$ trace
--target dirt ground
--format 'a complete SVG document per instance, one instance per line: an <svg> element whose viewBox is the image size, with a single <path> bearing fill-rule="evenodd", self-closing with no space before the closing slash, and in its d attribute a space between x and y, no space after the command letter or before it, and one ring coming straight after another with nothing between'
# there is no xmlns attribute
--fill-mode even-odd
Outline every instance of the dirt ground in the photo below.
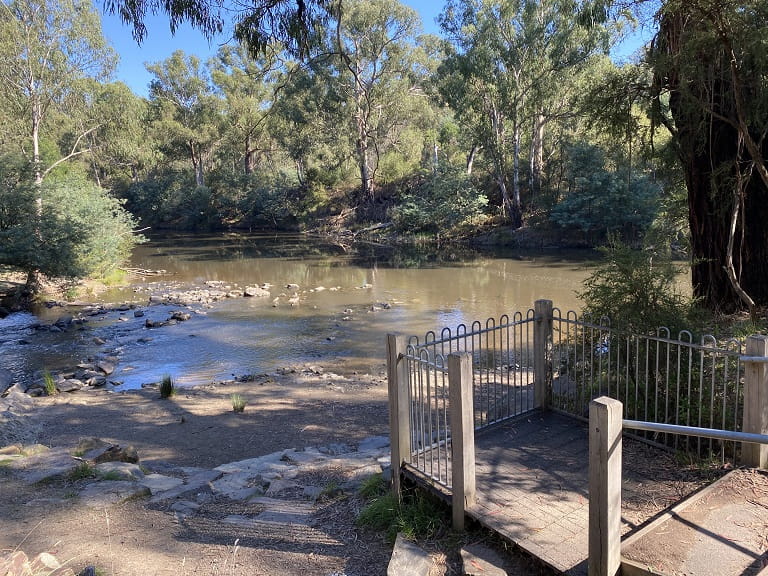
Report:
<svg viewBox="0 0 768 576"><path fill-rule="evenodd" d="M354 522L364 502L355 494L342 494L318 504L311 529L274 532L246 529L222 523L220 519L233 514L247 515L254 504L220 498L207 503L191 519L182 521L166 506L140 499L94 511L77 504L78 481L64 480L29 487L0 466L0 553L21 549L30 556L43 552L51 552L78 572L90 564L106 575L257 575L372 576L385 574L392 550L383 535L359 528ZM256 380L183 389L171 399L161 399L157 390L147 389L121 393L81 392L34 399L34 408L25 419L26 442L35 441L50 447L74 447L82 437L97 437L124 446L135 446L143 466L153 471L190 466L208 468L285 449L336 444L354 444L369 436L387 434L386 381L380 376L342 376L298 369L277 374L256 376ZM459 544L491 539L479 529L459 538L446 533L444 538L422 544L436 558L436 574L459 574ZM505 555L508 574L538 574L544 570L530 559L511 551ZM231 394L241 394L248 404L242 414L233 413ZM504 546L494 542L495 547L504 553Z"/></svg>

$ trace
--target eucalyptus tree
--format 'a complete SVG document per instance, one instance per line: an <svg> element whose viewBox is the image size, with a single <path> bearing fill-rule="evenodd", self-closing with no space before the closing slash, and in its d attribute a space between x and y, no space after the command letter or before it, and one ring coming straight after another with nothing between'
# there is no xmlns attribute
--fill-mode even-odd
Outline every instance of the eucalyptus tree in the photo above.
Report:
<svg viewBox="0 0 768 576"><path fill-rule="evenodd" d="M297 62L287 63L285 77L273 106L273 114L270 124L270 133L287 153L295 168L296 177L300 185L305 188L317 185L332 185L347 178L349 171L347 167L353 157L347 125L346 102L334 75L335 70L328 57L311 60L306 66Z"/></svg>
<svg viewBox="0 0 768 576"><path fill-rule="evenodd" d="M17 121L6 128L14 128L18 131L16 135L32 167L35 182L39 184L58 165L87 151L84 145L87 133L95 129L95 124L87 125L62 156L51 159L46 165L41 157L40 142L45 135L53 131L54 127L46 124L46 119L57 110L70 116L79 112L72 107L86 87L85 78L105 79L111 72L115 62L115 56L102 34L99 16L89 0L14 0L0 5L0 90L3 100Z"/></svg>
<svg viewBox="0 0 768 576"><path fill-rule="evenodd" d="M224 45L209 63L212 79L216 89L223 97L226 120L225 137L234 144L240 158L244 174L248 175L254 172L259 154L267 151L272 147L268 127L268 122L281 77L283 65L276 51L265 52L254 57L250 55L243 43L236 46Z"/></svg>
<svg viewBox="0 0 768 576"><path fill-rule="evenodd" d="M77 164L68 161L83 158L89 151L90 135L97 131L102 120L89 115L94 79L102 80L111 72L115 58L102 34L99 16L88 0L11 0L0 4L0 103L7 121L2 124L3 157L0 163L0 192L3 216L0 220L0 262L22 269L27 273L27 287L33 294L39 290L38 273L69 276L102 275L119 264L126 257L135 239L132 233L134 222L117 201L82 175Z"/></svg>
<svg viewBox="0 0 768 576"><path fill-rule="evenodd" d="M160 143L161 148L172 156L179 154L185 156L192 164L196 186L201 187L205 185L205 174L215 148L221 140L220 125L221 119L219 98L214 94L206 71L197 57L185 54L181 51L175 51L169 58L161 62L147 65L147 70L155 76L150 85L149 95L156 129L163 136L165 141Z"/></svg>
<svg viewBox="0 0 768 576"><path fill-rule="evenodd" d="M123 82L111 83L94 83L88 98L88 118L92 121L98 121L98 128L88 134L91 164L97 184L103 181L108 185L120 183L137 182L143 169L152 165L155 146L150 135L148 120L148 101L137 95Z"/></svg>
<svg viewBox="0 0 768 576"><path fill-rule="evenodd" d="M345 101L354 141L354 150L360 178L362 200L369 202L375 199L376 177L380 159L385 152L398 144L403 134L403 127L407 125L421 102L426 101L421 86L424 79L424 52L418 48L416 37L421 28L420 18L414 10L395 0L350 0L344 2L335 29L333 48L337 57L337 72L332 76L338 84L339 94Z"/></svg>
<svg viewBox="0 0 768 576"><path fill-rule="evenodd" d="M531 171L534 176L533 188L537 186L543 162L544 128L550 116L553 102L560 102L564 79L592 55L607 48L608 31L589 16L591 4L570 0L544 0L538 3L519 0L450 0L440 18L440 25L455 47L440 72L447 78L441 91L444 99L468 125L475 125L476 142L490 159L494 180L499 188L502 212L518 227L522 221L521 180L521 156L524 131L530 125L531 151Z"/></svg>
<svg viewBox="0 0 768 576"><path fill-rule="evenodd" d="M745 307L752 311L768 303L768 229L765 225L768 215L768 86L765 79L768 74L768 5L762 0L733 1L729 0L666 0L658 15L660 29L652 47L650 62L654 69L656 98L656 119L669 128L684 172L687 189L693 266L692 275L694 293L707 307L728 311Z"/></svg>

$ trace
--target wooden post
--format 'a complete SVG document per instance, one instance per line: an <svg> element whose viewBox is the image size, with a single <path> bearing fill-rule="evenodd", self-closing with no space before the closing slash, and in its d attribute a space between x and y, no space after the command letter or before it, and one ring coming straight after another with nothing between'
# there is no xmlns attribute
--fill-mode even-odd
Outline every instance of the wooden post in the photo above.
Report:
<svg viewBox="0 0 768 576"><path fill-rule="evenodd" d="M448 368L450 411L452 474L452 519L454 529L460 531L464 529L466 507L474 504L476 496L475 467L474 421L472 362L470 353L462 352L448 355Z"/></svg>
<svg viewBox="0 0 768 576"><path fill-rule="evenodd" d="M744 396L743 432L768 435L768 364L756 362L746 362ZM762 468L768 468L768 445L742 443L742 455L744 464L751 467ZM754 335L747 338L746 355L763 357L768 356L768 337L761 335Z"/></svg>
<svg viewBox="0 0 768 576"><path fill-rule="evenodd" d="M617 576L621 567L621 493L622 455L622 402L604 396L591 401L589 409L589 495L588 576Z"/></svg>
<svg viewBox="0 0 768 576"><path fill-rule="evenodd" d="M553 324L553 304L551 300L536 300L534 307L534 396L535 406L543 410L549 410L551 399L551 359Z"/></svg>
<svg viewBox="0 0 768 576"><path fill-rule="evenodd" d="M388 385L392 485L394 492L401 499L401 469L403 462L410 461L411 457L411 433L410 410L409 377L407 363L404 358L407 346L406 337L401 334L388 334L387 341Z"/></svg>

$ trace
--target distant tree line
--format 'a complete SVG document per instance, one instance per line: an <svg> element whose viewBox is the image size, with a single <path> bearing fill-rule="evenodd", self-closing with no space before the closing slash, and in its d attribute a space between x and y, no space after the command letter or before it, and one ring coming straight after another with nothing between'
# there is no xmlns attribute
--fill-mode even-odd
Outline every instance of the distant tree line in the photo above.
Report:
<svg viewBox="0 0 768 576"><path fill-rule="evenodd" d="M126 254L138 226L206 231L229 228L311 229L332 218L354 229L388 222L397 234L445 239L520 229L569 245L598 246L613 238L638 246L692 248L695 290L708 306L726 309L768 301L765 236L754 223L761 218L768 181L765 165L765 44L766 7L760 2L668 1L653 6L661 31L643 60L617 64L608 57L611 48L630 28L647 4L568 0L448 0L439 19L441 36L423 35L418 14L396 0L258 1L235 19L235 38L206 63L182 51L146 67L153 76L147 99L135 94L122 83L108 81L115 58L101 32L99 18L89 0L5 0L0 23L0 176L4 201L0 207L0 261L31 270L48 270L40 247L54 238L51 217L68 223L79 201L51 190L84 188L104 199L95 218L122 240L107 238L109 260ZM106 4L144 37L145 13L165 9L173 26L187 20L211 35L226 25L215 3L196 1L114 0ZM23 227L16 213L30 214ZM94 236L80 224L78 235Z"/></svg>

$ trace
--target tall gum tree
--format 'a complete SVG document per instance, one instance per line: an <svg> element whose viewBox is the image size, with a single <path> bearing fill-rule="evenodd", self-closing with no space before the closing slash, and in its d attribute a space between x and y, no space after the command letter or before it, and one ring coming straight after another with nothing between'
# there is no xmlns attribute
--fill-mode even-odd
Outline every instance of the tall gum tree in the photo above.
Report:
<svg viewBox="0 0 768 576"><path fill-rule="evenodd" d="M264 152L265 144L269 147L268 123L282 66L274 50L254 57L248 54L247 48L242 44L235 47L231 46L223 46L209 64L213 82L224 98L228 127L226 131L228 136L233 139L242 156L243 173L249 175L254 172L259 153Z"/></svg>
<svg viewBox="0 0 768 576"><path fill-rule="evenodd" d="M102 35L100 19L89 0L16 0L0 4L0 99L17 121L5 127L8 130L18 129L9 137L17 141L31 168L36 206L33 229L34 241L41 247L46 240L42 224L45 200L43 182L47 175L62 163L88 152L87 135L97 128L97 123L90 123L72 138L68 151L53 159L46 166L41 155L41 140L46 132L54 133L53 126L46 126L46 119L57 113L72 116L82 113L74 103L82 96L88 77L103 79L111 73L115 62L115 55ZM28 289L34 293L39 290L38 267L31 261L26 264Z"/></svg>
<svg viewBox="0 0 768 576"><path fill-rule="evenodd" d="M211 158L213 151L220 140L219 121L219 100L213 93L206 72L198 58L176 50L169 58L162 62L146 65L147 70L156 77L150 83L150 99L158 116L157 123L167 136L168 147L178 146L182 148L193 167L196 186L201 187L205 185L206 167Z"/></svg>
<svg viewBox="0 0 768 576"><path fill-rule="evenodd" d="M30 161L36 184L40 184L48 173L58 165L87 151L83 145L87 133L96 128L95 124L85 128L67 153L46 166L41 161L40 140L45 129L45 121L52 110L65 108L83 86L82 80L88 77L103 79L110 74L116 61L114 53L102 35L100 19L89 0L16 0L3 3L0 9L0 90L6 103L12 107L14 116L26 119L24 132L18 135L25 153Z"/></svg>
<svg viewBox="0 0 768 576"><path fill-rule="evenodd" d="M395 0L348 0L343 3L340 17L336 25L334 47L340 63L339 80L350 106L355 138L355 153L359 170L363 201L372 202L375 197L375 177L383 146L392 141L392 134L404 120L405 103L412 98L422 98L420 68L417 56L421 54L416 45L416 35L420 32L421 22L416 11Z"/></svg>
<svg viewBox="0 0 768 576"><path fill-rule="evenodd" d="M656 119L669 128L684 172L688 194L688 208L692 258L693 294L708 308L727 312L747 308L754 312L756 307L768 305L768 178L768 84L765 80L768 70L768 4L762 0L735 2L728 0L668 0L659 11L659 32L649 57L655 73Z"/></svg>
<svg viewBox="0 0 768 576"><path fill-rule="evenodd" d="M454 75L458 73L469 89L459 92L462 96L458 115L474 114L480 121L477 125L478 137L486 154L490 157L495 181L500 191L502 212L516 228L522 224L521 175L521 160L523 136L527 126L531 126L531 164L534 174L540 173L543 162L544 129L548 119L547 102L556 98L564 77L598 51L607 49L608 34L604 26L590 16L593 7L591 3L572 0L545 0L538 2L522 0L451 0L440 17L440 25L454 45L454 52L444 69ZM450 105L454 94L443 90L444 96ZM474 108L476 112L467 111L466 107Z"/></svg>

